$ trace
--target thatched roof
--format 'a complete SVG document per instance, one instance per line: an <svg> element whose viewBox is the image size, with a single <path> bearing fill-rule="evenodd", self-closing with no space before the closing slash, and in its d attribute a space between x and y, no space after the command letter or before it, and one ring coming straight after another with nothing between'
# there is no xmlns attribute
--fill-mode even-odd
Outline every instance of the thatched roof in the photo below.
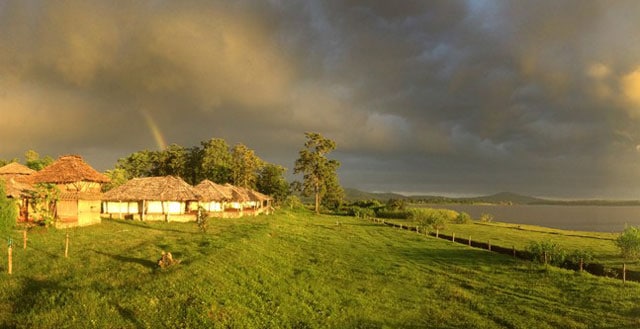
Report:
<svg viewBox="0 0 640 329"><path fill-rule="evenodd" d="M254 190L249 189L245 189L246 192L250 199L253 201L263 202L264 201L271 200L271 196L270 198L269 196Z"/></svg>
<svg viewBox="0 0 640 329"><path fill-rule="evenodd" d="M33 175L33 179L35 183L70 183L83 181L105 183L111 181L108 177L100 173L85 162L80 156L74 155L66 155L60 157L60 158L48 166Z"/></svg>
<svg viewBox="0 0 640 329"><path fill-rule="evenodd" d="M225 192L232 195L231 201L238 202L244 202L251 201L251 200L248 195L244 190L228 183L223 186L225 190Z"/></svg>
<svg viewBox="0 0 640 329"><path fill-rule="evenodd" d="M228 189L221 185L215 183L207 179L205 179L199 184L194 188L201 197L201 201L207 201L205 202L216 201L227 201L232 200L233 196Z"/></svg>
<svg viewBox="0 0 640 329"><path fill-rule="evenodd" d="M36 171L16 162L12 162L2 167L0 167L0 175L30 175L34 173L36 173Z"/></svg>
<svg viewBox="0 0 640 329"><path fill-rule="evenodd" d="M26 194L26 192L34 190L31 184L21 181L17 180L14 176L3 176L5 177L0 176L0 183L4 183L5 190L5 194L10 197L17 199Z"/></svg>
<svg viewBox="0 0 640 329"><path fill-rule="evenodd" d="M103 194L103 201L136 201L140 200L161 201L194 201L200 199L200 195L194 188L179 177L169 176L163 177L153 177L135 178L130 180L126 183Z"/></svg>

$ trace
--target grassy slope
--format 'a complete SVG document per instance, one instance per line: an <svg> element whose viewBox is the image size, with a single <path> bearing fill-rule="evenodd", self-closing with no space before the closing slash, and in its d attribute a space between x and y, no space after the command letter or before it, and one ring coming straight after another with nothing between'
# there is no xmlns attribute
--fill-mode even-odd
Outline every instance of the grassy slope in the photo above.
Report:
<svg viewBox="0 0 640 329"><path fill-rule="evenodd" d="M576 250L590 250L594 256L594 261L609 267L621 268L623 263L627 264L628 268L632 270L640 270L640 261L630 261L621 257L619 249L614 242L618 235L613 233L589 232L562 230L529 225L494 222L486 223L476 222L468 224L449 224L440 233L448 235L455 233L458 239L467 240L470 236L474 241L486 242L490 240L492 245L508 248L514 247L519 250L525 250L528 244L534 241L553 241L557 243L569 252ZM396 219L389 222L400 223L412 226L416 225L414 221Z"/></svg>
<svg viewBox="0 0 640 329"><path fill-rule="evenodd" d="M111 327L154 328L161 327L316 328L335 327L340 328L419 327L442 328L592 328L597 327L634 328L640 326L640 284L631 283L624 287L617 281L553 269L546 269L510 258L405 231L391 229L360 220L284 212L274 216L237 220L211 220L208 234L200 234L194 224L105 221L101 225L68 231L71 237L70 258L62 257L65 231L32 232L28 250L14 249L14 276L6 275L6 257L0 257L0 327L38 328L51 327ZM155 269L161 250L168 250L183 262L176 267L165 271Z"/></svg>

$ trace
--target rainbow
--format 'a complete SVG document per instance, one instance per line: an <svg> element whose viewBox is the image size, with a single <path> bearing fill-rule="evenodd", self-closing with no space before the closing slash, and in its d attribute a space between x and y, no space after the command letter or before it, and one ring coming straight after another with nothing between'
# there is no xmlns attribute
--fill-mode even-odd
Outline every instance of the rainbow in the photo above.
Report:
<svg viewBox="0 0 640 329"><path fill-rule="evenodd" d="M141 113L144 117L148 127L152 134L158 147L161 151L166 149L167 145L165 139L160 130L158 126L149 113L145 110L140 110Z"/></svg>

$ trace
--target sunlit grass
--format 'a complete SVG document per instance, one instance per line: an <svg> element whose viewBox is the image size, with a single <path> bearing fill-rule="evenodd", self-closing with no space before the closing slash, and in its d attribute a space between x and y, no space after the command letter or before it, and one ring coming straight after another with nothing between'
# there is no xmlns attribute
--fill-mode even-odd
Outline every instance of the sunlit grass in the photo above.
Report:
<svg viewBox="0 0 640 329"><path fill-rule="evenodd" d="M538 266L508 257L351 218L312 215L305 212L281 212L275 215L243 219L212 219L206 234L199 232L195 223L150 223L104 220L101 225L69 230L70 240L69 258L64 258L65 230L31 230L27 251L16 242L13 275L6 275L6 257L2 257L0 289L0 327L35 328L67 327L138 328L216 328L423 328L595 328L599 327L632 328L640 326L640 284L630 283L623 287L620 281ZM169 270L160 270L156 264L162 250L170 252L182 262Z"/></svg>

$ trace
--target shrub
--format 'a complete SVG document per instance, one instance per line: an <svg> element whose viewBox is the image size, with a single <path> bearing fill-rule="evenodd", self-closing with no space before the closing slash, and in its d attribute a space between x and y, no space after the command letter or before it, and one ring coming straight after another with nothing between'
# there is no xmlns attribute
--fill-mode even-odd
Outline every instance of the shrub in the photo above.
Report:
<svg viewBox="0 0 640 329"><path fill-rule="evenodd" d="M532 254L533 260L544 264L561 265L563 264L566 258L566 253L564 249L559 246L556 242L546 240L548 241L535 241L530 243L525 249Z"/></svg>
<svg viewBox="0 0 640 329"><path fill-rule="evenodd" d="M349 215L359 218L367 218L374 217L376 214L374 210L370 208L364 208L357 206L351 206L348 211Z"/></svg>
<svg viewBox="0 0 640 329"><path fill-rule="evenodd" d="M449 220L451 215L449 212L436 209L425 208L423 209L411 209L409 219L414 220L419 226L424 228L428 227L434 230L440 230L444 229L446 224Z"/></svg>
<svg viewBox="0 0 640 329"><path fill-rule="evenodd" d="M455 220L455 223L460 224L467 224L471 222L471 218L469 214L465 212L460 212L462 213L459 213Z"/></svg>
<svg viewBox="0 0 640 329"><path fill-rule="evenodd" d="M381 208L376 211L376 216L380 218L393 219L409 219L410 217L410 211L398 210L390 210L385 208Z"/></svg>
<svg viewBox="0 0 640 329"><path fill-rule="evenodd" d="M615 244L620 248L622 256L629 259L635 259L640 257L640 227L634 227L632 226L625 229L615 241Z"/></svg>
<svg viewBox="0 0 640 329"><path fill-rule="evenodd" d="M17 215L16 207L13 201L6 196L4 184L0 180L0 233L4 236L10 234L10 230L14 227L16 223Z"/></svg>
<svg viewBox="0 0 640 329"><path fill-rule="evenodd" d="M283 203L284 206L290 208L291 210L298 209L305 209L304 205L298 196L292 195L291 195L287 197Z"/></svg>
<svg viewBox="0 0 640 329"><path fill-rule="evenodd" d="M493 215L486 213L482 213L480 217L480 221L485 222L492 222L494 218Z"/></svg>
<svg viewBox="0 0 640 329"><path fill-rule="evenodd" d="M582 271L584 267L592 262L594 258L593 253L589 250L575 250L569 254L567 258L573 263L579 266L579 270Z"/></svg>

